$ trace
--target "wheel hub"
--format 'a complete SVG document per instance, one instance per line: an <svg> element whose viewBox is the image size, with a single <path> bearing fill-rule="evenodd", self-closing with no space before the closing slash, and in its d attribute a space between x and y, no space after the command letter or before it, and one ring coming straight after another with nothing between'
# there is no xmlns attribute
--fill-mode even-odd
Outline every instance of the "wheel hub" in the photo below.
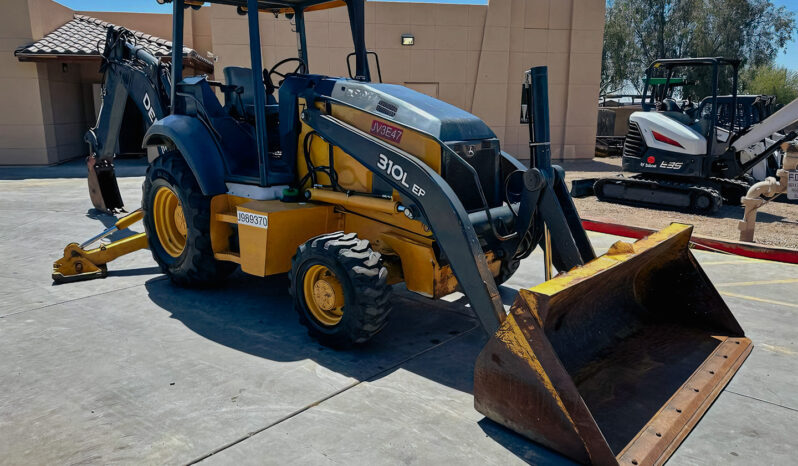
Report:
<svg viewBox="0 0 798 466"><path fill-rule="evenodd" d="M175 210L174 217L175 225L179 233L184 236L187 234L187 227L185 218L183 210L181 206L177 206L180 207Z"/></svg>
<svg viewBox="0 0 798 466"><path fill-rule="evenodd" d="M166 253L175 258L179 257L182 253L186 245L187 231L187 225L182 207L179 199L176 193L170 188L165 186L159 187L154 196L152 206L152 214L158 240Z"/></svg>
<svg viewBox="0 0 798 466"><path fill-rule="evenodd" d="M335 307L335 292L332 286L325 280L318 280L313 287L313 298L315 302L322 310L329 311Z"/></svg>
<svg viewBox="0 0 798 466"><path fill-rule="evenodd" d="M305 302L314 319L326 326L333 326L339 323L343 316L344 294L342 285L335 273L324 265L316 264L308 268L303 279L303 287Z"/></svg>

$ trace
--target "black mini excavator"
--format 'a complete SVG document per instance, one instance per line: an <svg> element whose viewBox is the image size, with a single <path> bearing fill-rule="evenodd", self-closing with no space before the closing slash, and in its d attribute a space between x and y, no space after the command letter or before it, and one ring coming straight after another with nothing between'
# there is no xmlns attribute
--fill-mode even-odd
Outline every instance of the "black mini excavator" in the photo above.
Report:
<svg viewBox="0 0 798 466"><path fill-rule="evenodd" d="M321 343L341 350L377 338L390 319L392 284L404 282L407 291L433 300L461 290L490 339L474 364L474 407L492 420L582 463L645 465L664 462L695 425L751 351L752 344L688 249L691 227L675 224L633 244L619 242L597 258L565 186L563 170L550 161L547 68L533 67L524 76L522 114L529 126L532 167L527 167L501 149L499 138L483 121L468 112L402 86L372 82L365 40L364 0L213 0L214 8L235 8L249 27L250 68L244 68L247 80L225 70L224 105L207 76L182 76L183 8L204 2L173 0L174 41L169 114L157 113L141 144L155 149L142 185L142 208L109 232L141 219L145 232L133 240L122 240L88 250L89 243L68 245L52 272L56 282L105 276L107 261L138 248L148 247L161 270L178 286L221 285L234 269L259 277L288 274L293 307L309 334ZM334 6L347 9L356 65L349 78L312 74L305 35L306 15ZM263 70L259 14L290 15L297 33L297 55ZM539 244L559 274L543 283L520 291L508 314L498 288Z"/></svg>

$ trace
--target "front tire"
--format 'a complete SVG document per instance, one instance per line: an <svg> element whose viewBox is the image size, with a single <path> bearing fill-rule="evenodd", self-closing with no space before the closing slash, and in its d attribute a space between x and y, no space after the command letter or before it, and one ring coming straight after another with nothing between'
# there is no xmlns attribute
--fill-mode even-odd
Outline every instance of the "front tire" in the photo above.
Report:
<svg viewBox="0 0 798 466"><path fill-rule="evenodd" d="M143 187L142 209L144 225L153 257L163 273L179 286L205 286L217 284L235 269L235 264L215 260L210 238L210 197L203 194L191 170L179 152L171 151L155 159L148 168Z"/></svg>
<svg viewBox="0 0 798 466"><path fill-rule="evenodd" d="M301 245L293 259L289 289L301 324L307 328L310 335L326 346L344 348L366 342L384 328L391 310L390 287L386 282L387 270L382 263L381 255L371 249L368 241L359 239L356 235L338 232L314 238Z"/></svg>

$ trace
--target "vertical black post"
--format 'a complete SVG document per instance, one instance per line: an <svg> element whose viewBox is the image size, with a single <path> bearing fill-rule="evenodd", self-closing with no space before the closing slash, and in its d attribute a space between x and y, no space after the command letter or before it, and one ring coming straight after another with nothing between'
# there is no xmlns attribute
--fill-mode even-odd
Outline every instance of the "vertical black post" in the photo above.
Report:
<svg viewBox="0 0 798 466"><path fill-rule="evenodd" d="M652 68L650 67L646 69L646 73L643 92L641 98L641 106L644 111L648 111L652 105L646 102L646 98L652 72ZM652 99L654 91L652 86Z"/></svg>
<svg viewBox="0 0 798 466"><path fill-rule="evenodd" d="M706 135L707 141L707 156L711 156L712 152L713 142L716 137L716 130L715 130L719 113L717 98L719 79L719 66L717 60L713 60L712 69L712 116L710 120L710 126L708 134Z"/></svg>
<svg viewBox="0 0 798 466"><path fill-rule="evenodd" d="M171 71L171 77L172 83L170 95L171 114L175 112L176 93L177 85L182 79L183 65L183 40L184 18L184 0L173 0L173 35L172 48Z"/></svg>
<svg viewBox="0 0 798 466"><path fill-rule="evenodd" d="M739 64L734 62L733 67L733 79L732 100L731 119L730 132L734 132L734 129L736 120L737 106L738 68Z"/></svg>
<svg viewBox="0 0 798 466"><path fill-rule="evenodd" d="M309 74L309 63L307 53L307 51L304 11L300 9L295 9L295 21L297 30L298 50L298 57L305 62L307 68L305 72Z"/></svg>
<svg viewBox="0 0 798 466"><path fill-rule="evenodd" d="M664 99L669 97L671 98L673 97L667 93L670 89L670 84L673 74L673 68L668 66L667 71L666 79L661 95L661 101L664 101Z"/></svg>
<svg viewBox="0 0 798 466"><path fill-rule="evenodd" d="M268 145L265 110L265 91L263 79L263 71L258 16L258 0L247 0L251 62L254 90L254 110L256 121L256 135L259 158L259 170L260 184L264 186L269 185L269 168Z"/></svg>
<svg viewBox="0 0 798 466"><path fill-rule="evenodd" d="M555 266L561 271L569 269L574 266L583 264L595 258L594 252L566 186L564 180L564 170L558 166L552 166L551 161L548 93L547 67L542 66L529 69L529 102L532 117L529 121L530 147L532 154L531 166L539 170L546 180L546 186L541 194L540 213L551 234L551 244L555 247L545 254L552 254Z"/></svg>
<svg viewBox="0 0 798 466"><path fill-rule="evenodd" d="M354 46L356 65L355 78L371 81L367 52L365 41L365 25L364 0L352 0L346 3L350 20L350 25L352 32Z"/></svg>
<svg viewBox="0 0 798 466"><path fill-rule="evenodd" d="M531 166L540 170L550 181L553 177L551 165L550 131L549 122L548 85L546 65L530 68L530 100L532 117L530 121L530 146L532 154Z"/></svg>

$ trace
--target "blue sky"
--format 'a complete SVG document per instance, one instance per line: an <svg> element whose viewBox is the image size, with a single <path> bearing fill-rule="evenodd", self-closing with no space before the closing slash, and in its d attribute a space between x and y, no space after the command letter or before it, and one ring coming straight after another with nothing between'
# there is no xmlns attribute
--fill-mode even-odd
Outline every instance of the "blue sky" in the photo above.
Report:
<svg viewBox="0 0 798 466"><path fill-rule="evenodd" d="M171 5L158 5L155 0L131 0L110 2L106 0L56 0L60 3L75 10L94 11L120 11L166 13L171 12ZM783 52L779 53L776 61L779 65L798 70L798 36L796 36ZM420 1L444 3L486 4L488 0L420 0ZM798 0L770 0L777 5L783 5L798 15Z"/></svg>
<svg viewBox="0 0 798 466"><path fill-rule="evenodd" d="M792 41L787 46L785 50L778 55L776 60L777 64L794 70L798 70L798 37L794 37ZM796 13L798 17L798 0L771 0L775 5L784 6Z"/></svg>

